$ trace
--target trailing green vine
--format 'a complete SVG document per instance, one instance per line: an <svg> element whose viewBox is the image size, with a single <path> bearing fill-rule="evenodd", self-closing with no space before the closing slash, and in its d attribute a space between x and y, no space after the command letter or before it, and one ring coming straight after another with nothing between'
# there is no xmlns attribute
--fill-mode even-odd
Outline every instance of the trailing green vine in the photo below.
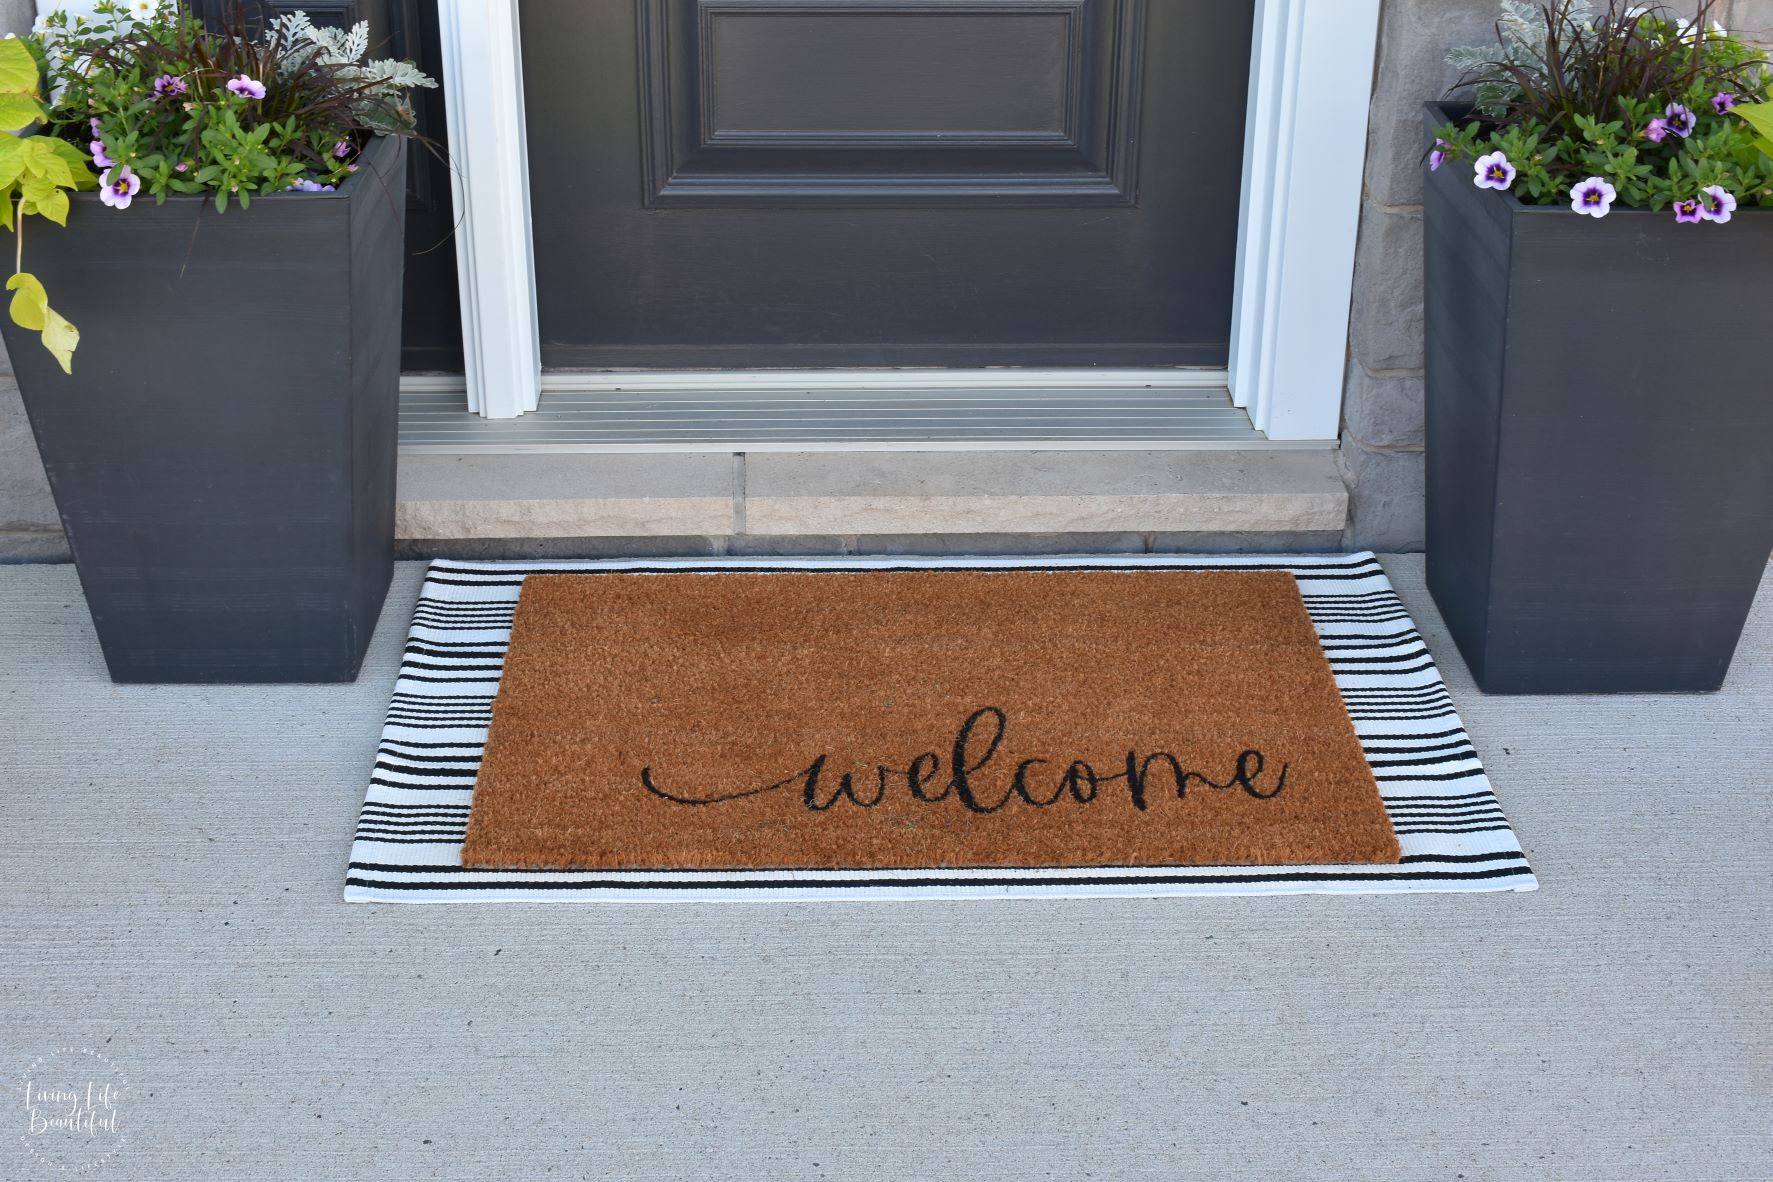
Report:
<svg viewBox="0 0 1773 1182"><path fill-rule="evenodd" d="M9 311L14 323L38 333L65 372L71 372L72 356L79 343L79 330L50 306L42 281L23 269L24 218L33 214L65 227L69 206L68 191L97 188L85 155L75 146L54 136L29 134L30 129L46 121L47 112L40 93L41 64L24 41L14 38L0 39L0 127L21 128L17 135L0 135L0 204L6 227L15 234L15 273L4 286L13 293Z"/></svg>

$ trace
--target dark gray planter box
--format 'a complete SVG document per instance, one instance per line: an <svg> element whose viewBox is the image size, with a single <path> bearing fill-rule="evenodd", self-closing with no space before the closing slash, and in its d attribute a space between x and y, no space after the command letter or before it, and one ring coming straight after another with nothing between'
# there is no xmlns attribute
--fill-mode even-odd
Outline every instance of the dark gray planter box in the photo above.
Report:
<svg viewBox="0 0 1773 1182"><path fill-rule="evenodd" d="M404 201L404 141L383 137L366 149L359 171L335 194L275 194L222 214L195 196L107 210L92 193L76 195L66 231L33 217L26 228L25 267L45 281L51 303L83 332L72 376L64 375L35 335L4 321L5 339L112 678L124 682L331 682L355 678L392 575Z"/></svg>
<svg viewBox="0 0 1773 1182"><path fill-rule="evenodd" d="M1769 386L1767 277L1773 273L1773 210L1741 209L1729 225L1679 225L1670 213L1616 209L1599 221L1558 206L1535 207L1473 185L1471 164L1455 162L1427 176L1425 200L1428 584L1479 686L1493 693L1711 691L1721 686L1773 544L1773 390ZM1430 104L1431 130L1461 110Z"/></svg>

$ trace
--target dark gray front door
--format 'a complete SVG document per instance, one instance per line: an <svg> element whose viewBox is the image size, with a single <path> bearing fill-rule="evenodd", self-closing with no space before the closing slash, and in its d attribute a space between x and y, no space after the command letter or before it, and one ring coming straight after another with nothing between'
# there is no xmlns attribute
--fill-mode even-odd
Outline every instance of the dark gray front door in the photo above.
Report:
<svg viewBox="0 0 1773 1182"><path fill-rule="evenodd" d="M521 14L543 364L564 367L719 367L1077 365L1222 365L1226 361L1253 0L524 0Z"/></svg>

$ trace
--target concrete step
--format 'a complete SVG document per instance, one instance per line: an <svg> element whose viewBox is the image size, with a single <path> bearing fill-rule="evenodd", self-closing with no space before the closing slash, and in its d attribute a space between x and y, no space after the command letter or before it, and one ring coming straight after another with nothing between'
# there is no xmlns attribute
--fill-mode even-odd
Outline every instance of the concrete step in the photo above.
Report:
<svg viewBox="0 0 1773 1182"><path fill-rule="evenodd" d="M1072 543L1083 549L1184 549L1191 538L1203 548L1339 548L1349 500L1331 449L1260 448L1211 451L836 451L735 454L407 453L401 456L398 529L405 553L593 552L753 552L1046 550Z"/></svg>

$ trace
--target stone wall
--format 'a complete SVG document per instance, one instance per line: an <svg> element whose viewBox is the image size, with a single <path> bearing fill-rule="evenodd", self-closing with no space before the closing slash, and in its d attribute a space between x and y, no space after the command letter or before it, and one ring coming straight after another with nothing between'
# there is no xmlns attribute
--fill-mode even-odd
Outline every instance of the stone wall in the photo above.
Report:
<svg viewBox="0 0 1773 1182"><path fill-rule="evenodd" d="M1497 0L1385 0L1369 130L1367 167L1353 297L1348 368L1345 382L1341 461L1351 492L1350 547L1414 551L1423 543L1422 103L1443 94L1456 76L1443 60L1453 46L1489 44L1493 39ZM1727 25L1773 45L1773 0L1732 0L1713 9Z"/></svg>

